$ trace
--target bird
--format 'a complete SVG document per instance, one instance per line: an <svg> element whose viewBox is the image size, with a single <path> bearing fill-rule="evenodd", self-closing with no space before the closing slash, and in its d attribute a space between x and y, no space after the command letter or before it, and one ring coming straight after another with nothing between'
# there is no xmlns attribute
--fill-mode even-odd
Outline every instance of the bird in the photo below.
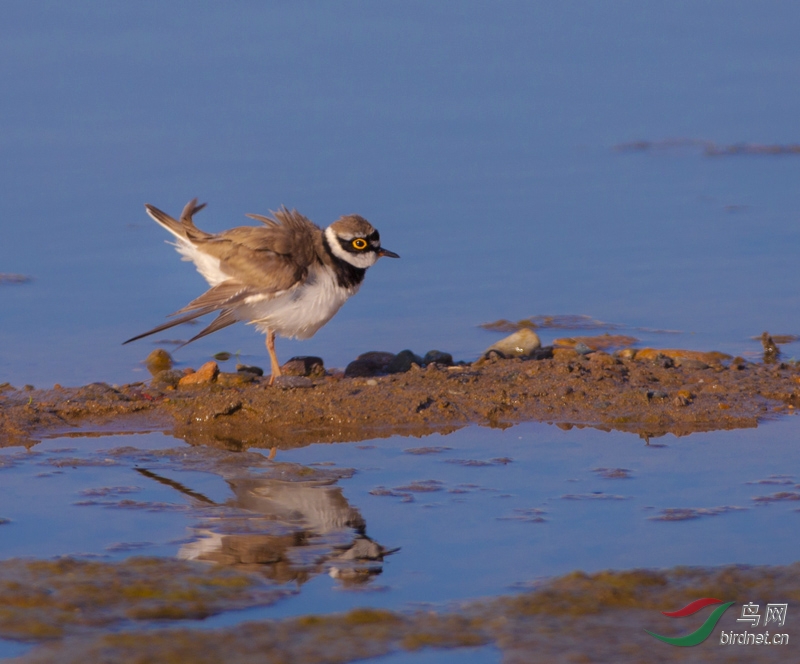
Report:
<svg viewBox="0 0 800 664"><path fill-rule="evenodd" d="M271 366L270 386L282 374L275 350L275 336L303 339L310 338L335 315L344 303L358 291L368 269L381 257L399 258L398 254L381 247L379 232L364 218L356 214L342 216L324 230L296 211L283 206L270 217L254 214L246 214L264 225L236 227L214 235L201 230L194 224L194 215L205 207L195 198L186 204L178 221L149 203L145 205L148 215L177 239L172 243L184 260L191 261L210 286L209 290L169 316L172 320L127 340L125 344L214 312L219 314L210 324L180 347L240 321L253 325L265 335Z"/></svg>

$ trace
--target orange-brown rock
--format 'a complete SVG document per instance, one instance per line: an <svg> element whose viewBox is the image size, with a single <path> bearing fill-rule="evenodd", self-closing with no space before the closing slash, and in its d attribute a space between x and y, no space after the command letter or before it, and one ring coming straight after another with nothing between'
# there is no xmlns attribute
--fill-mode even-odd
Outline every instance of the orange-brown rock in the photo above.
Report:
<svg viewBox="0 0 800 664"><path fill-rule="evenodd" d="M598 365L605 365L609 366L621 363L611 355L603 351L597 351L588 355L588 358L591 363Z"/></svg>
<svg viewBox="0 0 800 664"><path fill-rule="evenodd" d="M562 362L576 360L582 356L578 352L571 348L553 348L553 359Z"/></svg>
<svg viewBox="0 0 800 664"><path fill-rule="evenodd" d="M621 335L611 335L607 333L602 335L573 337L556 339L553 343L557 346L568 348L574 348L577 344L582 343L592 350L606 350L630 345L635 343L639 340L631 336Z"/></svg>
<svg viewBox="0 0 800 664"><path fill-rule="evenodd" d="M710 365L719 364L723 361L733 359L730 355L716 351L696 351L680 349L663 349L645 348L637 351L635 357L637 361L655 360L660 356L668 357L674 360L679 359L693 360L706 363Z"/></svg>
<svg viewBox="0 0 800 664"><path fill-rule="evenodd" d="M201 366L196 372L184 376L178 383L179 387L185 387L189 386L207 384L215 381L219 373L219 367L216 362L210 361Z"/></svg>

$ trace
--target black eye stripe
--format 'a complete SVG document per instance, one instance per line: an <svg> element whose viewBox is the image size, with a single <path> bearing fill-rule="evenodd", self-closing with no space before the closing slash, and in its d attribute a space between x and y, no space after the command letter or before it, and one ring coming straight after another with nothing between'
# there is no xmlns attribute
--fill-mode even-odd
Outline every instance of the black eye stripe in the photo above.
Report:
<svg viewBox="0 0 800 664"><path fill-rule="evenodd" d="M362 254L371 251L376 251L380 248L379 244L374 246L370 241L363 249L357 249L353 246L353 242L360 239L366 239L357 237L349 240L345 240L341 237L337 237L337 240L341 248L345 251L352 254ZM368 239L373 236L368 236Z"/></svg>

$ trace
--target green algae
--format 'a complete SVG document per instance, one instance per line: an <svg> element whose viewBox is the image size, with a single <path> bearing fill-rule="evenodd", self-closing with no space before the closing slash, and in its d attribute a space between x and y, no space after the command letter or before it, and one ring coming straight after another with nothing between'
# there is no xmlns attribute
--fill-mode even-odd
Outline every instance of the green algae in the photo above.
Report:
<svg viewBox="0 0 800 664"><path fill-rule="evenodd" d="M474 647L493 644L508 662L642 662L662 664L678 661L707 662L785 662L790 655L786 648L726 650L712 639L693 649L677 649L654 640L644 629L664 634L689 627L671 625L660 611L677 609L700 597L715 597L735 602L800 601L800 563L781 567L676 568L658 571L647 570L607 571L594 574L576 572L552 580L529 592L470 603L445 611L403 612L364 608L334 615L309 615L291 619L251 622L217 630L194 630L186 628L142 630L137 622L110 633L99 617L94 621L66 615L69 606L54 589L78 586L74 597L83 597L86 572L118 580L121 589L111 592L102 607L102 613L113 618L131 610L125 589L135 588L133 595L150 594L150 586L131 571L129 585L123 584L129 569L154 572L163 565L178 577L181 569L169 561L133 559L129 566L71 561L35 563L40 572L59 572L60 586L47 574L34 585L30 581L4 582L4 598L18 602L15 606L37 609L51 601L58 605L49 624L44 620L30 621L26 639L46 641L22 660L34 664L49 662L160 662L293 663L300 664L345 663L401 651ZM201 614L203 600L221 606L218 596L192 594L190 603L177 584L163 590L167 602L159 605L141 603L138 619L154 621L187 617L190 607ZM196 589L222 588L223 592L254 592L248 576L214 575L208 567L213 583L201 583L208 578L186 570L184 585ZM735 610L726 612L717 629L737 629ZM28 569L32 561L16 561L14 570ZM103 567L118 567L127 573L102 572ZM0 576L11 569L0 564ZM794 638L790 625L782 628ZM71 638L53 640L62 634Z"/></svg>
<svg viewBox="0 0 800 664"><path fill-rule="evenodd" d="M225 568L167 559L134 557L119 563L96 562L64 558L56 560L24 560L14 559L0 562L0 636L5 638L37 640L59 637L78 628L106 626L131 620L177 620L202 617L228 610L272 603L285 594L260 577Z"/></svg>

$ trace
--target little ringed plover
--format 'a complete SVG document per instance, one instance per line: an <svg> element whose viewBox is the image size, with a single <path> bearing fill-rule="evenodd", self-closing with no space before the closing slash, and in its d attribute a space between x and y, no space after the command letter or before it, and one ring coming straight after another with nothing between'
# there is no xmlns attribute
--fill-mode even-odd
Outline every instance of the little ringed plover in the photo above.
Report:
<svg viewBox="0 0 800 664"><path fill-rule="evenodd" d="M239 321L247 322L266 334L266 343L271 363L271 384L281 373L274 346L275 335L305 339L309 338L334 316L347 299L357 292L368 268L382 256L398 258L397 254L382 248L378 231L363 217L356 215L343 216L323 230L295 210L282 208L270 217L247 214L264 225L239 227L215 234L205 232L194 226L193 215L206 206L193 199L185 207L178 221L151 205L145 205L148 214L176 238L174 245L184 260L192 261L212 288L171 315L172 320L124 342L128 343L213 312L219 312L214 321L187 342L191 342Z"/></svg>

